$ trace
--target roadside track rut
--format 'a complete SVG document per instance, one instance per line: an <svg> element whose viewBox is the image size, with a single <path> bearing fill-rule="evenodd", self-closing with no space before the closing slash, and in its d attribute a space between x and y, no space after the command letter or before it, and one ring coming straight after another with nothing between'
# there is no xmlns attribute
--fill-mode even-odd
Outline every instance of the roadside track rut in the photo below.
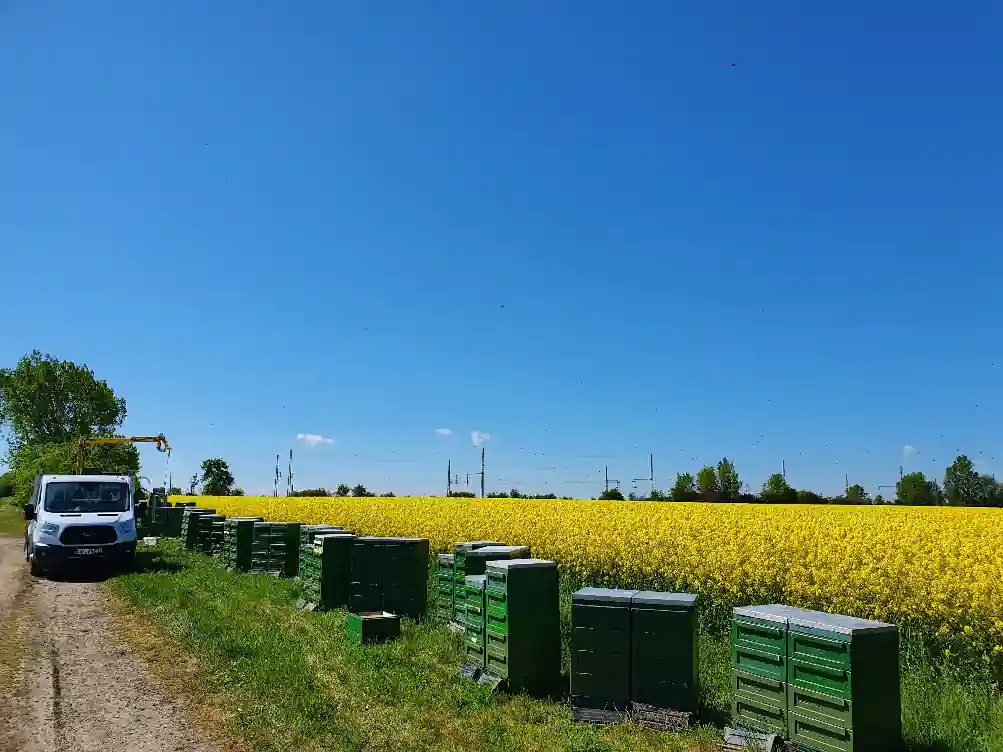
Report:
<svg viewBox="0 0 1003 752"><path fill-rule="evenodd" d="M145 665L114 634L118 628L109 611L107 597L99 581L68 573L69 577L51 580L31 578L24 561L21 539L0 537L0 752L104 752L110 749L144 752L215 752L216 748L203 741L188 724L181 704L167 701L152 682Z"/></svg>

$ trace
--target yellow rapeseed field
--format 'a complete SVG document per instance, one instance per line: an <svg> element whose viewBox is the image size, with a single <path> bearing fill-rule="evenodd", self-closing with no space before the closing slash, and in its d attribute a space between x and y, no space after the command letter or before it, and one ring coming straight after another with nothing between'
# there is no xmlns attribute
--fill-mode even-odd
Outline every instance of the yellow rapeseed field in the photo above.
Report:
<svg viewBox="0 0 1003 752"><path fill-rule="evenodd" d="M959 657L980 657L1003 663L1003 509L730 504L500 499L203 497L197 501L227 515L259 515L270 520L336 523L366 534L429 537L433 549L448 550L458 540L487 539L530 545L535 556L557 559L565 573L590 584L618 584L700 593L709 616L722 615L735 604L777 602L893 622L937 641L941 648Z"/></svg>

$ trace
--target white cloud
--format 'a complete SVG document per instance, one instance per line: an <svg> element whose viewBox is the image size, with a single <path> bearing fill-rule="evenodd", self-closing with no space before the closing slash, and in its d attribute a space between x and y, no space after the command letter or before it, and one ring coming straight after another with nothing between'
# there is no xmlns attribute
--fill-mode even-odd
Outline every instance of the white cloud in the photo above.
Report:
<svg viewBox="0 0 1003 752"><path fill-rule="evenodd" d="M315 446L319 444L330 444L334 442L334 439L319 434L307 433L299 433L296 437L297 441L301 441L311 446Z"/></svg>
<svg viewBox="0 0 1003 752"><path fill-rule="evenodd" d="M474 446L479 446L491 439L491 435L487 433L483 433L476 430L471 432L471 440Z"/></svg>
<svg viewBox="0 0 1003 752"><path fill-rule="evenodd" d="M435 428L435 433L441 436L449 436L454 432L448 428Z"/></svg>
<svg viewBox="0 0 1003 752"><path fill-rule="evenodd" d="M915 446L906 444L902 449L902 455L904 459L910 459L918 455L920 453Z"/></svg>

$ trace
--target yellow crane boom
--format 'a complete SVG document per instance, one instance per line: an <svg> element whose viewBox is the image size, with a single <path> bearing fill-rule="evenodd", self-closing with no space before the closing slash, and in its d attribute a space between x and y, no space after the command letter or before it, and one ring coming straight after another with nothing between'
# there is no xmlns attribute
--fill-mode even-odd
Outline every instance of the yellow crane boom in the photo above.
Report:
<svg viewBox="0 0 1003 752"><path fill-rule="evenodd" d="M153 443L159 451L167 453L169 460L171 452L170 445L163 433L156 436L118 437L101 437L80 439L77 448L77 474L83 473L85 463L86 449L88 445L109 444L144 443Z"/></svg>

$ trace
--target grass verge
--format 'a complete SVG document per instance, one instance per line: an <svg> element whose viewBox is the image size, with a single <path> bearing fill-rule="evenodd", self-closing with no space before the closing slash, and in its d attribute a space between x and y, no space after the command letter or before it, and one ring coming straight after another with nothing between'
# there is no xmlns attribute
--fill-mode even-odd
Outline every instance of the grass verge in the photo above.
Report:
<svg viewBox="0 0 1003 752"><path fill-rule="evenodd" d="M0 536L6 536L19 537L23 536L25 524L21 517L22 510L20 506L9 503L5 500L0 500Z"/></svg>
<svg viewBox="0 0 1003 752"><path fill-rule="evenodd" d="M186 554L169 542L141 563L140 571L113 578L108 584L133 619L146 626L129 632L155 644L158 649L141 651L159 675L193 693L202 718L238 749L261 750L559 750L579 752L648 751L707 752L718 749L730 702L730 654L727 639L707 636L700 639L703 716L711 724L681 733L652 733L627 724L598 728L574 724L567 705L518 697L494 696L458 676L460 639L432 622L404 623L402 641L382 646L355 646L347 641L344 611L316 614L296 610L297 583L267 577L221 572L209 558ZM907 747L915 752L998 752L1003 749L1003 702L989 685L920 667L906 669L903 678L903 717ZM565 616L570 589L564 589Z"/></svg>

